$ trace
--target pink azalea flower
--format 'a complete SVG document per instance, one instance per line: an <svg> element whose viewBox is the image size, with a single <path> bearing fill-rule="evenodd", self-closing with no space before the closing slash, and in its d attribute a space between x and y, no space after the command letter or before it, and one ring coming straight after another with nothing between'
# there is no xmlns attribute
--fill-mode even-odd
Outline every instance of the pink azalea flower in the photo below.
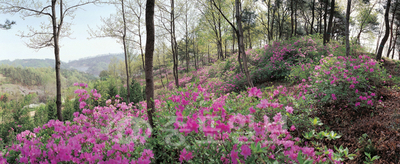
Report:
<svg viewBox="0 0 400 164"><path fill-rule="evenodd" d="M251 113L255 113L256 111L253 107L253 106L249 108L250 112Z"/></svg>
<svg viewBox="0 0 400 164"><path fill-rule="evenodd" d="M254 97L252 96L256 97L261 98L262 93L260 89L257 89L257 87L255 87L251 88L248 92L249 93L248 97Z"/></svg>
<svg viewBox="0 0 400 164"><path fill-rule="evenodd" d="M285 107L285 108L288 113L292 114L293 112L293 108L288 106Z"/></svg>
<svg viewBox="0 0 400 164"><path fill-rule="evenodd" d="M80 101L80 107L78 108L82 109L87 105L86 102L82 101L81 103Z"/></svg>
<svg viewBox="0 0 400 164"><path fill-rule="evenodd" d="M332 94L332 99L334 100L338 99L335 97L335 94Z"/></svg>
<svg viewBox="0 0 400 164"><path fill-rule="evenodd" d="M247 146L249 145L245 145L245 144L241 146L241 148L242 152L240 154L244 156L245 159L247 159L247 157L251 155L251 149Z"/></svg>
<svg viewBox="0 0 400 164"><path fill-rule="evenodd" d="M293 124L290 129L292 131L296 130L295 126Z"/></svg>

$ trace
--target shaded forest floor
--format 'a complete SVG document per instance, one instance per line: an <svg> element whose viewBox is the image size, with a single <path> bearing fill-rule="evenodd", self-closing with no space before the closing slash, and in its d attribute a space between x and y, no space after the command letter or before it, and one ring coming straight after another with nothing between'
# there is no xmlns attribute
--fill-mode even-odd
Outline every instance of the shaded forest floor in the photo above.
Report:
<svg viewBox="0 0 400 164"><path fill-rule="evenodd" d="M360 142L360 138L363 134L367 134L369 136L365 140L371 139L372 143L372 150L366 150L372 152L371 157L377 155L381 157L374 163L395 164L400 163L400 88L390 88L396 84L385 84L384 87L378 88L376 92L379 98L382 96L382 102L378 101L374 102L374 109L358 109L358 111L354 110L348 104L344 103L326 106L324 108L325 113L320 109L316 109L316 113L310 117L319 117L327 130L339 133L342 137L335 140L324 140L323 144L329 148L335 150L333 146L338 146L342 145L348 148L350 153L358 155L352 160L345 161L345 163L354 164L364 163L362 162L365 161L364 148L371 149L371 144L368 148L368 141ZM400 77L400 65L390 60L386 60L383 65L390 75ZM260 88L280 85L291 88L292 86L285 81L275 81L271 82L265 82L261 84L256 84L256 87ZM297 135L305 140L300 133ZM322 140L314 140L318 142Z"/></svg>
<svg viewBox="0 0 400 164"><path fill-rule="evenodd" d="M341 138L334 140L325 140L323 143L333 150L335 145L342 145L349 148L350 153L354 153L357 155L354 160L344 162L347 163L363 163L365 160L364 150L371 152L371 157L377 155L381 157L374 163L384 163L393 164L400 163L400 90L392 89L389 88L395 84L387 84L388 87L379 87L376 92L379 98L382 96L382 102L378 101L374 102L375 109L358 109L358 111L351 109L347 103L336 104L332 106L326 106L323 113L317 110L315 116L320 118L322 122L332 130L342 135ZM396 76L400 76L400 72L397 64L391 61L385 61L384 66L391 75ZM368 136L366 140L371 139L373 145L369 145L366 141L360 143L360 138L363 134L367 134ZM355 152L357 148L359 150Z"/></svg>
<svg viewBox="0 0 400 164"><path fill-rule="evenodd" d="M363 151L371 152L371 157L377 155L381 157L374 163L395 164L400 163L400 87L394 88L394 84L389 83L376 89L377 98L382 97L381 101L374 101L374 109L360 108L357 111L352 108L352 106L344 102L332 105L328 105L324 107L324 112L317 108L315 114L310 117L319 117L327 130L336 132L342 136L341 138L334 140L325 140L321 143L329 148L335 150L334 146L342 146L349 149L349 152L357 155L355 159L345 161L345 163L355 164L362 163L367 158ZM400 77L400 65L390 60L385 60L383 65L391 76ZM255 84L256 88L261 88L274 86L276 87L281 85L290 88L294 86L285 81L277 80ZM163 88L158 78L155 82L160 83L154 87L157 89ZM369 135L364 142L360 142L360 138L365 134ZM173 80L173 75L168 76L170 82ZM305 140L300 133L297 135ZM370 144L366 141L370 139L372 144ZM311 139L318 142L322 142L319 140ZM163 80L166 80L164 76Z"/></svg>

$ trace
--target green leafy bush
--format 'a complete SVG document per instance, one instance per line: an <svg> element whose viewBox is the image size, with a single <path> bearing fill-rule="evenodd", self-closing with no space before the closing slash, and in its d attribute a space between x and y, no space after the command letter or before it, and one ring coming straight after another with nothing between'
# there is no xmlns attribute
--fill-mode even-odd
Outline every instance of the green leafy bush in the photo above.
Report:
<svg viewBox="0 0 400 164"><path fill-rule="evenodd" d="M132 80L130 87L130 102L134 102L136 104L139 102L144 100L144 96L143 91L144 90L140 85L140 83L133 79Z"/></svg>
<svg viewBox="0 0 400 164"><path fill-rule="evenodd" d="M360 107L373 106L373 100L376 96L375 89L385 83L389 78L384 68L381 68L379 63L364 54L356 58L339 56L337 57L330 55L320 61L320 65L316 65L313 69L313 74L308 80L304 80L304 82L311 80L311 89L313 97L318 100L317 105L322 106L329 103L339 102L342 101L351 105L356 109Z"/></svg>
<svg viewBox="0 0 400 164"><path fill-rule="evenodd" d="M57 110L56 101L55 99L51 99L47 101L46 106L47 116L48 120L55 120L59 119L57 117Z"/></svg>

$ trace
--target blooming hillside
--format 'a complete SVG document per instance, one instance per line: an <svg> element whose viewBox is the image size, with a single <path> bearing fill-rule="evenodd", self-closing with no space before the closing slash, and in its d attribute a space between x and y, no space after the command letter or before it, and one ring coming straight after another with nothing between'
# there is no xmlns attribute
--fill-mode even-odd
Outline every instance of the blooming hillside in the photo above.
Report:
<svg viewBox="0 0 400 164"><path fill-rule="evenodd" d="M336 132L322 126L324 122L316 116L329 106L340 105L346 106L346 110L360 112L375 108L379 100L377 90L390 81L391 76L375 61L366 55L343 57L340 45L334 44L323 46L320 40L308 36L294 40L265 46L261 48L247 51L250 61L251 77L257 86L262 86L265 82L286 80L290 85L274 87L246 88L246 81L235 56L180 77L180 89L175 89L174 82L170 82L168 88L157 90L155 121L156 128L152 129L147 122L146 103L131 104L121 103L118 95L114 100L107 100L106 106L96 106L101 95L93 88L90 92L86 84L77 84L80 88L75 91L79 99L82 112L75 112L73 121L62 122L52 120L40 127L16 135L16 141L4 150L0 160L5 163L153 163L161 162L168 163L336 163L348 162L356 157L356 152L340 145L331 145L332 141L344 137ZM363 149L364 153L371 153Z"/></svg>

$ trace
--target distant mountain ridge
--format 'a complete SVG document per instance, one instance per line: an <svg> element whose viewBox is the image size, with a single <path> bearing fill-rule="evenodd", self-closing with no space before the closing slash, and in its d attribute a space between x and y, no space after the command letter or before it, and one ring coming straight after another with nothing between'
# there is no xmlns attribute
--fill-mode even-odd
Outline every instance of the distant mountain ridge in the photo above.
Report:
<svg viewBox="0 0 400 164"><path fill-rule="evenodd" d="M97 77L102 70L107 70L110 62L113 57L115 57L119 60L124 60L124 56L121 52L121 54L105 54L88 57L82 58L77 60L73 60L66 63L67 62L61 62L61 69L74 69L83 72L88 73ZM0 65L8 65L17 67L20 66L25 68L26 67L40 68L43 67L50 67L54 68L55 66L55 60L53 59L16 59L12 61L8 60L0 60Z"/></svg>

